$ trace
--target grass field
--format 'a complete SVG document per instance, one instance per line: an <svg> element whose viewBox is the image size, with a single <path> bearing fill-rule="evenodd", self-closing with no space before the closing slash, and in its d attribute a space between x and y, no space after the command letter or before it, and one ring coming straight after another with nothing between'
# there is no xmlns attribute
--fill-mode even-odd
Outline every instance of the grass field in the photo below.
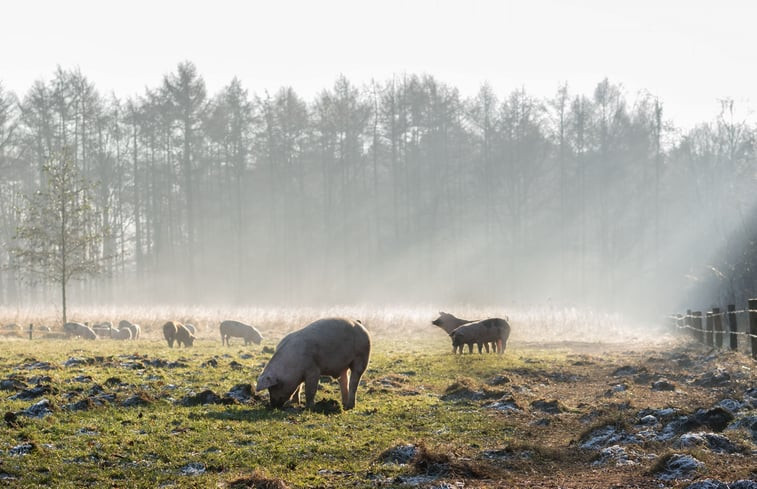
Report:
<svg viewBox="0 0 757 489"><path fill-rule="evenodd" d="M246 310L230 315L225 311L132 311L129 318L120 311L91 311L73 320L128 319L141 323L146 334L138 341L25 339L23 330L0 341L0 408L6 417L0 433L0 482L10 487L247 487L685 487L693 480L711 478L728 482L756 477L754 429L747 424L756 411L749 401L754 385L756 362L738 353L707 352L681 338L642 328L626 329L618 319L570 311L511 314L513 333L505 355L451 355L449 339L429 322L437 311L420 309L376 310L355 308L328 310ZM373 334L372 360L360 386L356 409L341 413L337 382L322 378L314 412L297 407L271 411L266 404L267 393L249 393L278 339L315 318L333 314L359 316ZM727 428L702 423L694 432L718 431L736 448L728 454L700 444L680 445L683 428L664 440L665 426L702 409L708 411L726 398L737 402ZM262 345L243 346L240 339L223 348L216 330L219 320L232 317L258 325L265 337ZM169 349L159 336L160 324L170 317L196 323L199 339L191 349ZM703 464L692 473L665 481L662 469L675 453L692 456ZM54 323L51 317L0 313L0 323ZM610 426L618 436L594 442L593 437ZM657 425L643 425L644 413L654 413ZM483 317L491 312L471 310L460 316ZM663 378L674 390L650 387ZM714 372L723 375L708 383Z"/></svg>

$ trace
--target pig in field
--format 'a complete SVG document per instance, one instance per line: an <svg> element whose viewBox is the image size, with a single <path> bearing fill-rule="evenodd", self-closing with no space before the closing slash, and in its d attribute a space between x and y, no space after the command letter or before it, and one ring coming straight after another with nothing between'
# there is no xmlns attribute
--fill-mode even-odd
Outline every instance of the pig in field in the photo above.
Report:
<svg viewBox="0 0 757 489"><path fill-rule="evenodd" d="M329 376L339 379L343 407L346 411L354 407L359 381L369 362L371 344L370 335L359 320L339 318L327 318L315 321L302 329L289 334L280 341L273 356L266 366L258 379L256 391L268 389L272 408L279 408L295 394L298 401L300 384L305 382L306 408L312 409L320 375Z"/></svg>
<svg viewBox="0 0 757 489"><path fill-rule="evenodd" d="M112 339L123 340L128 340L132 339L131 329L126 328L122 328L118 329L114 328L110 330L110 334Z"/></svg>
<svg viewBox="0 0 757 489"><path fill-rule="evenodd" d="M178 346L182 344L186 347L193 346L193 342L195 338L185 326L179 322L173 321L168 321L163 327L164 337L168 343L168 347L172 348L175 341Z"/></svg>
<svg viewBox="0 0 757 489"><path fill-rule="evenodd" d="M450 333L452 340L454 354L458 351L462 354L464 345L468 345L469 353L472 353L473 347L473 342L477 344L479 353L481 353L483 345L493 341L496 345L496 350L500 355L504 353L507 340L509 337L511 328L506 320L499 318L490 318L484 320L465 324L457 328Z"/></svg>
<svg viewBox="0 0 757 489"><path fill-rule="evenodd" d="M449 335L457 328L465 324L473 323L475 321L458 318L451 314L439 311L439 317L432 322L432 324L441 328ZM491 350L493 353L497 351L497 344L494 340L491 344ZM483 344L488 354L489 350L489 341ZM472 343L470 343L469 348L472 352ZM453 354L455 351L453 347Z"/></svg>
<svg viewBox="0 0 757 489"><path fill-rule="evenodd" d="M119 330L126 329L130 330L131 334L131 339L137 340L141 333L141 329L139 325L132 323L127 320L121 320L118 326Z"/></svg>
<svg viewBox="0 0 757 489"><path fill-rule="evenodd" d="M225 320L220 325L220 332L222 340L222 345L225 344L228 346L230 337L238 337L244 339L244 344L247 345L251 342L256 344L260 344L262 337L261 333L254 327L234 320Z"/></svg>
<svg viewBox="0 0 757 489"><path fill-rule="evenodd" d="M83 324L74 322L66 322L63 328L65 333L71 336L81 337L85 339L95 340L97 337L96 333L89 327Z"/></svg>

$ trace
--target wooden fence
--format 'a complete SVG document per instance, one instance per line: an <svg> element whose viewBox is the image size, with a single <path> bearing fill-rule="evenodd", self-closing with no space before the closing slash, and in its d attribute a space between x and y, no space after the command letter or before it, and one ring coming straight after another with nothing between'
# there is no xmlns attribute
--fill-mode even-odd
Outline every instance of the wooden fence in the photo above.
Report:
<svg viewBox="0 0 757 489"><path fill-rule="evenodd" d="M715 306L707 312L689 310L684 314L679 314L672 317L674 325L680 329L686 329L690 331L695 339L708 346L720 348L728 348L732 350L738 350L740 335L746 342L745 349L750 352L753 358L757 359L757 299L749 299L747 309L739 310L732 304L727 306L725 312ZM746 327L743 331L739 331L739 316L746 319Z"/></svg>

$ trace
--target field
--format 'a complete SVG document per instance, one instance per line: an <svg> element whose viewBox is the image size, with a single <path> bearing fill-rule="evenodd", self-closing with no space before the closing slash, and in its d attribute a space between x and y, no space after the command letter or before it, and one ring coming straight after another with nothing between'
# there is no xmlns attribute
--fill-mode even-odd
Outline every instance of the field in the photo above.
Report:
<svg viewBox="0 0 757 489"><path fill-rule="evenodd" d="M569 310L511 313L513 333L505 355L452 355L448 337L429 323L437 311L430 308L394 309L330 309L208 311L200 310L92 310L73 319L84 321L129 319L142 324L145 335L137 341L59 339L37 337L28 341L25 330L5 332L0 344L0 407L5 416L0 435L0 481L8 487L195 487L263 488L337 487L533 488L686 487L696 480L711 479L730 483L757 478L757 394L754 361L742 354L707 350L663 329L624 325L619 318ZM341 412L337 382L323 377L313 412L298 406L272 411L266 406L267 394L250 390L281 336L325 315L351 315L361 318L373 335L372 361L362 380L355 410ZM233 317L256 324L265 336L263 344L244 346L238 338L224 348L217 333L219 319ZM169 349L160 336L160 325L171 317L196 324L199 338L192 349ZM53 316L36 312L0 311L0 324L54 324ZM467 309L458 315L483 318L494 311Z"/></svg>

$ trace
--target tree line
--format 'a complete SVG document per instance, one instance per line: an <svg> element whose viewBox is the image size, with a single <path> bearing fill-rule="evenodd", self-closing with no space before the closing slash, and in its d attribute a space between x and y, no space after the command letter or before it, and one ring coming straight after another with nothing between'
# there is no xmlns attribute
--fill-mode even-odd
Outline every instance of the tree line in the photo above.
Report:
<svg viewBox="0 0 757 489"><path fill-rule="evenodd" d="M42 187L48 162L64 152L93 187L91 203L98 221L87 225L103 233L95 251L105 273L78 283L75 294L79 302L302 303L390 301L501 303L550 300L581 303L663 300L656 287L664 282L672 290L706 278L712 251L735 246L748 234L756 164L754 146L757 129L737 117L732 101L722 99L720 116L683 132L665 117L664 102L648 92L628 96L621 85L603 79L590 94L572 93L567 85L558 85L552 98L536 98L521 87L503 95L485 83L473 98L430 75L405 74L359 86L342 77L308 101L286 86L273 93L250 94L236 78L216 94L209 94L201 74L191 62L183 62L140 96L124 99L102 93L78 70L57 69L49 81L36 81L24 95L0 89L0 259L0 300L5 304L47 300L54 292L15 266L10 248L28 209L21 202ZM733 295L755 290L755 276L731 271Z"/></svg>

